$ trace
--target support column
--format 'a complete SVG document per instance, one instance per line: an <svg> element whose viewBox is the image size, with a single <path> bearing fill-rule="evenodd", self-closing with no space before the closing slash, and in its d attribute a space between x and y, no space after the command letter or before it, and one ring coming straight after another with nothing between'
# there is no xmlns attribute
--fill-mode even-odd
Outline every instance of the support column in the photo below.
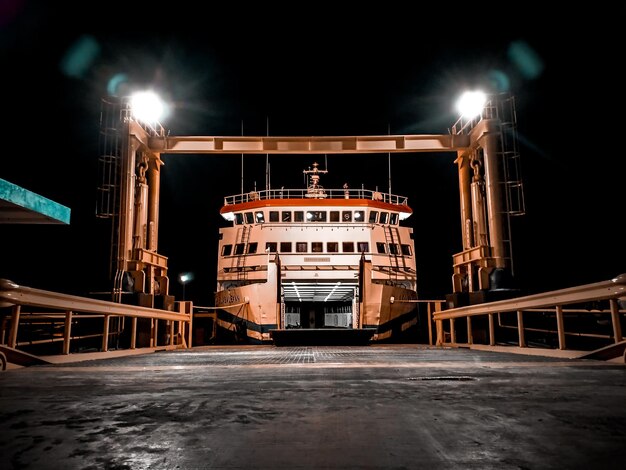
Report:
<svg viewBox="0 0 626 470"><path fill-rule="evenodd" d="M117 264L117 273L114 287L115 299L117 302L121 302L121 294L123 279L123 273L128 270L128 263L131 258L133 233L134 210L135 202L135 192L136 172L135 168L136 160L136 140L131 134L129 122L124 124L123 146L121 166L121 179L119 211L119 223L117 237L118 241Z"/></svg>
<svg viewBox="0 0 626 470"><path fill-rule="evenodd" d="M498 138L500 134L499 121L495 120L482 120L483 126L477 126L476 131L480 133L479 142L483 150L484 175L488 214L489 240L495 262L497 268L504 268L508 267L504 242L504 221L505 209L503 203L501 166L499 152Z"/></svg>
<svg viewBox="0 0 626 470"><path fill-rule="evenodd" d="M459 189L460 199L460 209L463 250L468 250L474 246L473 241L473 231L471 201L471 182L469 158L468 152L459 152L456 161L458 168Z"/></svg>
<svg viewBox="0 0 626 470"><path fill-rule="evenodd" d="M159 213L160 195L160 168L163 164L158 154L149 159L149 164L147 173L149 190L148 201L148 215L147 238L146 249L157 252L158 246Z"/></svg>

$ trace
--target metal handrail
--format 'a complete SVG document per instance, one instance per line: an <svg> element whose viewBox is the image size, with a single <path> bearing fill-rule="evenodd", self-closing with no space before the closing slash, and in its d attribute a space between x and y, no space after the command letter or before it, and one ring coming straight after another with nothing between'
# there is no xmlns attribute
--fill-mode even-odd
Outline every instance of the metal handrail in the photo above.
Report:
<svg viewBox="0 0 626 470"><path fill-rule="evenodd" d="M18 285L9 280L0 279L0 299L10 305L19 305L55 309L67 311L93 313L103 315L112 315L175 321L189 322L190 315L186 314L151 308L123 304L107 301L42 290Z"/></svg>
<svg viewBox="0 0 626 470"><path fill-rule="evenodd" d="M569 310L562 307L566 305L590 303L601 301L609 301L610 311L615 346L610 354L621 353L623 344L623 340L620 316L624 311L620 309L620 302L626 300L626 274L622 274L610 280L521 297L455 308L436 312L432 318L435 323L437 332L437 345L450 344L457 344L454 319L466 318L468 344L473 344L471 321L472 316L487 315L489 322L489 345L495 346L495 335L494 314L516 312L517 316L518 341L520 347L526 347L525 330L533 331L524 327L524 313L542 312L542 309L550 309L554 308L556 317L556 330L559 342L559 349L566 349L565 331L564 322L564 315ZM450 324L449 331L450 341L446 341L443 325L443 320L449 320ZM589 310L589 314L596 314L597 310Z"/></svg>
<svg viewBox="0 0 626 470"><path fill-rule="evenodd" d="M626 298L626 272L610 280L553 291L498 301L455 308L442 311L434 315L433 320L442 320L462 318L493 313L515 312L522 310L536 309L593 301Z"/></svg>
<svg viewBox="0 0 626 470"><path fill-rule="evenodd" d="M259 200L280 199L367 199L391 204L408 206L408 198L403 196L376 191L361 189L327 189L320 187L313 191L305 188L297 189L288 189L284 188L254 191L235 195L228 196L224 198L224 205L230 205L255 201Z"/></svg>
<svg viewBox="0 0 626 470"><path fill-rule="evenodd" d="M191 347L192 335L193 307L191 302L180 302L178 312L125 304L83 297L21 286L7 279L0 279L0 307L12 307L11 322L9 336L6 345L16 354L17 340L22 306L34 307L64 312L63 354L70 354L70 340L79 338L72 336L72 322L79 319L93 318L94 314L102 317L103 321L102 340L102 351L107 352L109 335L121 333L110 331L110 318L128 317L132 318L132 328L130 340L130 349L135 349L136 343L138 322L139 318L152 320L151 333L151 346L157 346L158 339L157 330L158 320L169 321L169 346L175 346L175 337L180 336L182 347L187 348ZM40 316L45 319L52 314L48 312L30 312L29 318ZM4 325L1 333L4 339ZM48 317L48 321L57 321ZM178 334L175 326L178 322Z"/></svg>

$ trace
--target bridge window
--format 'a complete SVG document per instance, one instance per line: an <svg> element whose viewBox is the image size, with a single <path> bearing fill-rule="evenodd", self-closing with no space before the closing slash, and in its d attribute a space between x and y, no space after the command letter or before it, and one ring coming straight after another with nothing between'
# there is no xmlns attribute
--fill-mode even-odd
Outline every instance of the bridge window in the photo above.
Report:
<svg viewBox="0 0 626 470"><path fill-rule="evenodd" d="M243 224L243 214L241 213L236 213L235 216L235 224L238 225L239 225Z"/></svg>
<svg viewBox="0 0 626 470"><path fill-rule="evenodd" d="M390 224L393 225L397 225L398 223L398 213L391 213L390 218Z"/></svg>
<svg viewBox="0 0 626 470"><path fill-rule="evenodd" d="M342 221L347 222L351 222L352 220L352 212L350 211L343 211L342 214Z"/></svg>
<svg viewBox="0 0 626 470"><path fill-rule="evenodd" d="M402 254L406 256L411 256L412 254L411 246L407 244L402 244L401 247Z"/></svg>
<svg viewBox="0 0 626 470"><path fill-rule="evenodd" d="M269 214L269 221L272 222L279 222L279 212L277 211L270 211Z"/></svg>
<svg viewBox="0 0 626 470"><path fill-rule="evenodd" d="M400 254L400 250L399 245L394 243L390 243L389 246L389 253L393 255L397 255Z"/></svg>
<svg viewBox="0 0 626 470"><path fill-rule="evenodd" d="M339 211L330 211L330 222L339 222L340 218Z"/></svg>
<svg viewBox="0 0 626 470"><path fill-rule="evenodd" d="M368 222L373 224L377 222L378 215L378 211L370 211L369 218Z"/></svg>
<svg viewBox="0 0 626 470"><path fill-rule="evenodd" d="M387 224L389 219L389 213L387 212L381 212L380 214L379 223L382 224Z"/></svg>
<svg viewBox="0 0 626 470"><path fill-rule="evenodd" d="M253 212L247 212L245 214L244 212L245 219L245 223L248 224L253 224L254 222Z"/></svg>
<svg viewBox="0 0 626 470"><path fill-rule="evenodd" d="M359 253L365 253L369 252L369 243L367 242L357 242L357 249Z"/></svg>
<svg viewBox="0 0 626 470"><path fill-rule="evenodd" d="M339 250L339 246L338 242L327 242L327 252L332 253L337 253Z"/></svg>
<svg viewBox="0 0 626 470"><path fill-rule="evenodd" d="M227 244L222 247L222 256L230 256L232 252L232 244Z"/></svg>
<svg viewBox="0 0 626 470"><path fill-rule="evenodd" d="M264 223L265 221L264 213L262 211L258 211L255 213L256 223Z"/></svg>
<svg viewBox="0 0 626 470"><path fill-rule="evenodd" d="M323 243L321 242L312 242L311 245L311 251L314 253L319 253L323 252Z"/></svg>
<svg viewBox="0 0 626 470"><path fill-rule="evenodd" d="M386 248L386 246L384 242L377 242L376 245L377 249L377 253L382 254L383 254L387 253Z"/></svg>
<svg viewBox="0 0 626 470"><path fill-rule="evenodd" d="M294 222L304 222L304 212L302 211L294 211Z"/></svg>
<svg viewBox="0 0 626 470"><path fill-rule="evenodd" d="M238 255L244 254L245 246L245 244L243 243L239 243L235 245L235 254Z"/></svg>
<svg viewBox="0 0 626 470"><path fill-rule="evenodd" d="M342 245L342 251L345 253L353 253L354 251L354 242L343 242Z"/></svg>
<svg viewBox="0 0 626 470"><path fill-rule="evenodd" d="M306 253L307 251L307 242L296 242L296 252L301 253Z"/></svg>
<svg viewBox="0 0 626 470"><path fill-rule="evenodd" d="M354 218L355 222L364 222L365 218L365 212L359 210L354 212Z"/></svg>
<svg viewBox="0 0 626 470"><path fill-rule="evenodd" d="M290 242L281 242L280 245L280 252L287 253L293 252L292 251L292 243Z"/></svg>
<svg viewBox="0 0 626 470"><path fill-rule="evenodd" d="M326 222L327 218L327 214L326 211L308 211L306 215L307 221L310 222Z"/></svg>
<svg viewBox="0 0 626 470"><path fill-rule="evenodd" d="M291 222L292 215L291 211L282 211L281 216L282 223L283 222Z"/></svg>
<svg viewBox="0 0 626 470"><path fill-rule="evenodd" d="M258 244L257 242L253 242L248 244L248 254L253 254L257 252Z"/></svg>
<svg viewBox="0 0 626 470"><path fill-rule="evenodd" d="M275 242L266 242L265 248L267 252L276 253L277 251L277 243Z"/></svg>

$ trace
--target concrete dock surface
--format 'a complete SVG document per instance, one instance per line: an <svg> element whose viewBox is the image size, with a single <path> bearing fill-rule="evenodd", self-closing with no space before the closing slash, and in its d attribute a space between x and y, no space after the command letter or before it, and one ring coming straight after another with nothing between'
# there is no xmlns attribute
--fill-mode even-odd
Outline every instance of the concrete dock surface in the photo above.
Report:
<svg viewBox="0 0 626 470"><path fill-rule="evenodd" d="M23 368L0 372L0 461L2 469L455 469L626 469L626 365L620 363L412 345L379 345L356 347L211 346Z"/></svg>

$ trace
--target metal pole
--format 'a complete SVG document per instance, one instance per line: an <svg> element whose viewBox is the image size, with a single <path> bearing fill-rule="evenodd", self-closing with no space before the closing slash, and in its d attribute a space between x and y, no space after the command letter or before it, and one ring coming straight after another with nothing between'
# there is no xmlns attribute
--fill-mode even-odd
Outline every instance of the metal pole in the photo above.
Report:
<svg viewBox="0 0 626 470"><path fill-rule="evenodd" d="M8 346L15 349L17 342L18 326L19 326L21 306L19 305L15 305L12 307L11 326L9 337L9 342Z"/></svg>
<svg viewBox="0 0 626 470"><path fill-rule="evenodd" d="M450 342L453 344L457 343L456 342L456 334L455 329L454 320L452 317L450 320Z"/></svg>
<svg viewBox="0 0 626 470"><path fill-rule="evenodd" d="M557 305L556 308L557 330L559 342L559 349L564 350L566 349L566 343L564 329L563 307L561 305Z"/></svg>
<svg viewBox="0 0 626 470"><path fill-rule="evenodd" d="M102 351L107 353L108 349L109 327L110 316L105 314L104 319L103 335L102 342Z"/></svg>
<svg viewBox="0 0 626 470"><path fill-rule="evenodd" d="M489 342L490 346L495 346L496 342L495 341L495 330L494 319L494 315L495 314L492 313L488 314L489 332Z"/></svg>
<svg viewBox="0 0 626 470"><path fill-rule="evenodd" d="M623 340L621 328L619 312L619 308L617 299L610 299L610 303L611 315L613 330L614 342L617 343L621 342Z"/></svg>
<svg viewBox="0 0 626 470"><path fill-rule="evenodd" d="M428 331L429 345L433 345L432 323L432 303L428 301L427 306L427 323Z"/></svg>
<svg viewBox="0 0 626 470"><path fill-rule="evenodd" d="M136 347L137 324L138 320L137 317L133 317L131 323L131 338L130 349L135 349Z"/></svg>
<svg viewBox="0 0 626 470"><path fill-rule="evenodd" d="M68 356L70 353L71 328L72 318L72 310L67 310L65 317L64 333L63 354Z"/></svg>
<svg viewBox="0 0 626 470"><path fill-rule="evenodd" d="M526 347L524 332L523 315L523 311L519 310L517 312L518 334L519 347Z"/></svg>

